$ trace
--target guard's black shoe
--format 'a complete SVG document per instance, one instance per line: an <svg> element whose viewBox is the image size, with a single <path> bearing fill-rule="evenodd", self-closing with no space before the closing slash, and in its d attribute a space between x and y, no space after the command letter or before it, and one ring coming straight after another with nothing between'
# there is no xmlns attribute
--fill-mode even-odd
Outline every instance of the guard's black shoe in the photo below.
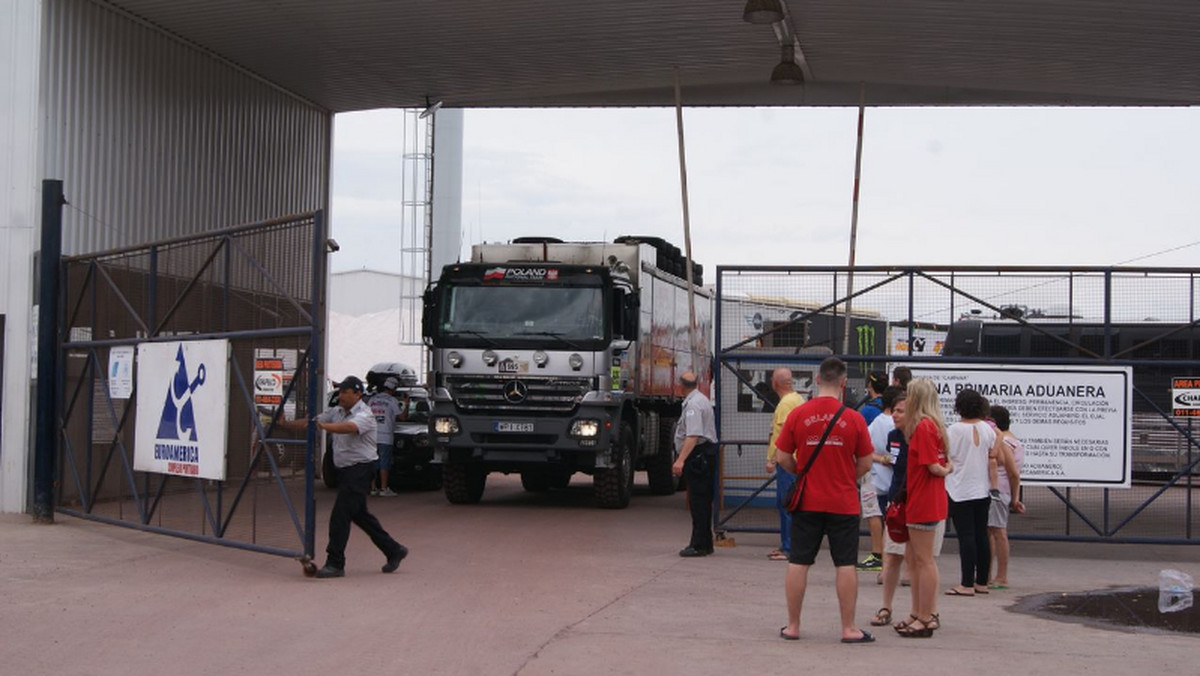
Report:
<svg viewBox="0 0 1200 676"><path fill-rule="evenodd" d="M694 557L701 557L709 555L713 553L712 550L697 549L691 546L689 546L679 551L679 556L687 558Z"/></svg>
<svg viewBox="0 0 1200 676"><path fill-rule="evenodd" d="M398 569L401 562L408 554L408 549L400 544L398 550L391 556L389 556L387 562L381 569L383 573L391 573Z"/></svg>
<svg viewBox="0 0 1200 676"><path fill-rule="evenodd" d="M320 579L331 578L337 578L344 577L345 575L344 569L326 565L316 572L315 577Z"/></svg>

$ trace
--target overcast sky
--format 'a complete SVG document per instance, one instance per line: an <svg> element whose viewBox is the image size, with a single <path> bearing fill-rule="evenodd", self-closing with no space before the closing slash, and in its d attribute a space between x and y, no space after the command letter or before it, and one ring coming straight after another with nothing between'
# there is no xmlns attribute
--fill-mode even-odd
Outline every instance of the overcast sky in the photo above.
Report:
<svg viewBox="0 0 1200 676"><path fill-rule="evenodd" d="M1200 240L1200 109L1121 109L867 109L858 230L858 264L1040 264L1109 265ZM520 235L554 235L565 239L608 240L623 234L658 235L684 247L675 120L673 109L466 110L464 139L462 227L465 242L504 241ZM711 269L721 264L845 265L848 255L857 109L843 108L684 109L694 259ZM343 249L333 258L333 269L398 269L402 114L397 110L337 115L334 146L333 229ZM1138 266L1194 266L1200 263L1200 245L1135 262Z"/></svg>

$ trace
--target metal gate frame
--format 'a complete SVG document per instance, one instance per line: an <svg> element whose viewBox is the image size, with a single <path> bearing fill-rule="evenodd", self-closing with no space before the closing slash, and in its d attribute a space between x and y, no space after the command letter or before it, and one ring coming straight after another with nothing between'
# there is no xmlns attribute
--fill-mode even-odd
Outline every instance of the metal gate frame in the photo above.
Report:
<svg viewBox="0 0 1200 676"><path fill-rule="evenodd" d="M981 266L909 267L897 266L855 266L856 273L883 273L886 278L791 319L788 324L797 324L822 313L836 314L853 300L891 284L907 282L908 327L918 325L914 316L914 282L919 279L927 280L955 295L1004 316L1002 308L953 285L955 274L1050 273L1104 275L1104 350L1100 354L1053 334L1022 318L1007 317L1039 333L1095 358L1067 358L921 357L912 355L912 340L908 346L908 356L873 356L844 354L847 347L834 345L833 354L851 363L904 364L998 364L1065 365L1161 366L1200 369L1200 356L1193 352L1192 359L1146 360L1129 358L1129 353L1180 331L1200 328L1200 318L1196 317L1195 288L1200 275L1199 268L1117 268L1113 267ZM1132 391L1187 442L1188 462L1121 520L1112 526L1110 488L1103 488L1103 513L1099 525L1072 498L1070 488L1046 487L1065 506L1063 534L1010 533L1009 539L1158 544L1200 544L1200 534L1193 533L1193 476L1200 461L1200 440L1135 386ZM1188 276L1193 297L1190 309L1191 322L1168 329L1163 334L1114 354L1112 342L1113 274L1175 274ZM715 298L714 405L720 434L722 391L728 373L734 377L733 387L744 383L761 399L761 395L739 372L736 365L757 363L814 365L829 355L779 354L750 355L734 351L785 327L781 326L726 346L721 344L726 275L749 273L825 273L833 275L833 289L839 289L838 276L850 272L847 266L718 266ZM1186 487L1185 537L1141 537L1120 535L1120 531L1168 490L1182 482ZM772 476L723 515L720 485L714 499L714 527L717 531L778 532L772 528L735 526L730 520L776 482ZM723 446L737 447L739 455L745 445L763 445L764 439L728 439L719 434ZM1078 535L1070 533L1070 517L1074 513L1092 532ZM726 453L722 452L717 481L723 474ZM949 282L934 276L938 272L949 277Z"/></svg>
<svg viewBox="0 0 1200 676"><path fill-rule="evenodd" d="M327 226L324 211L315 211L190 236L94 254L61 258L58 268L61 281L56 384L55 508L64 514L145 531L287 557L312 557L315 546L315 486L317 431L311 423L303 439L274 438L275 419L283 411L283 402L276 406L268 424L263 426L253 395L254 385L235 355L230 356L231 385L242 395L229 402L231 418L235 410L250 414L254 421L252 453L245 476L229 476L222 482L139 472L141 480L135 475L131 451L121 437L136 406L130 404L119 418L107 387L96 387L107 376L98 349L177 340L293 338L307 344L282 399L285 403L302 377L308 385L305 407L312 412L320 411L324 402L321 360L324 350L324 320ZM307 302L291 295L266 266L236 241L239 236L286 231L311 227L311 297ZM236 292L230 279L231 260L249 265L274 292L274 298L291 306L303 322L266 329L231 331L227 328L231 293ZM279 489L290 525L295 532L295 546L272 546L228 536L231 521L243 505L248 486L268 472L267 482ZM223 298L223 325L211 331L181 335L164 335L171 319L219 258L224 260L224 277L218 290ZM68 334L75 319L84 311L97 312L95 285L116 296L143 336L105 339ZM162 317L156 316L156 299L161 289L158 252L184 246L207 247L207 256ZM190 483L203 508L201 533L152 524L169 479ZM134 306L102 264L107 259L142 254L149 255L148 301L144 310ZM97 408L115 431L101 440L109 448L97 468L90 452L81 467L66 426L75 414L87 415L87 446L95 443L92 424ZM108 471L115 463L136 507L136 521L94 513ZM294 504L269 445L303 448L303 505ZM89 299L82 296L68 309L68 272L71 267L87 266L86 282L93 284ZM68 392L64 366L71 351L87 355L77 386ZM69 485L78 494L79 507L63 505L64 488Z"/></svg>

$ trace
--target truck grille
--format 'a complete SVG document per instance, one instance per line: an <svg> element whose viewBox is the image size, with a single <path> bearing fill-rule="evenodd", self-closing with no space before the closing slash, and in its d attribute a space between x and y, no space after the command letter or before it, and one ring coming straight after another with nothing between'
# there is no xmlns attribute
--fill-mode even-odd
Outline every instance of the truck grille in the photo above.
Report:
<svg viewBox="0 0 1200 676"><path fill-rule="evenodd" d="M481 411L560 412L569 412L574 410L581 398L591 387L591 378L485 376L463 375L447 375L445 381L455 403L464 410ZM520 384L524 398L518 401L506 396L506 388L515 382Z"/></svg>

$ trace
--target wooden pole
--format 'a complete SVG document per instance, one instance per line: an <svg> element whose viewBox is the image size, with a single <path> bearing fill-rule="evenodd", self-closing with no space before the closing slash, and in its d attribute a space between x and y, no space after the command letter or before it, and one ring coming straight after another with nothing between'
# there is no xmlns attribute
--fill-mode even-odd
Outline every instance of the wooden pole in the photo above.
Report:
<svg viewBox="0 0 1200 676"><path fill-rule="evenodd" d="M680 176L685 249L685 271L688 290L689 330L689 350L691 357L691 370L699 375L696 354L696 319L692 256L687 176L681 93L678 67L674 67L674 85Z"/></svg>
<svg viewBox="0 0 1200 676"><path fill-rule="evenodd" d="M856 245L863 139L863 135L865 112L865 83L860 83L860 89L855 168L852 201L852 214L849 247L849 258L844 322L843 353L850 354L850 342L852 307L851 297L854 291L854 270L856 254Z"/></svg>

